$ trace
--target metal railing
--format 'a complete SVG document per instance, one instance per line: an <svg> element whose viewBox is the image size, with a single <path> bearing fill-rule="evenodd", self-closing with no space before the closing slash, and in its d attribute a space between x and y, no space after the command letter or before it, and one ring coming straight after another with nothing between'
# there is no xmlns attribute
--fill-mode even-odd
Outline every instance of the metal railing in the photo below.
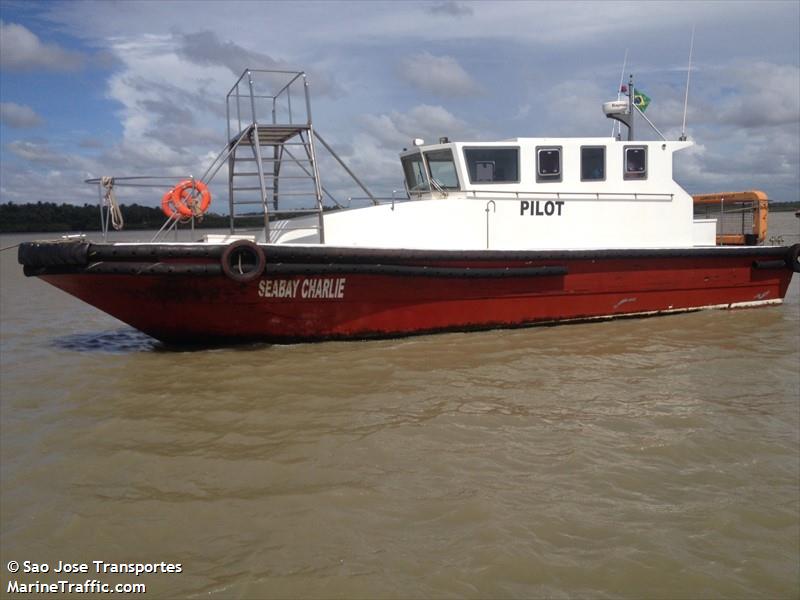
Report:
<svg viewBox="0 0 800 600"><path fill-rule="evenodd" d="M200 177L136 176L90 179L85 182L98 186L101 225L104 241L107 237L110 224L116 225L121 219L121 212L108 188L109 180L112 186L168 189L183 179L208 184L224 166L228 166L228 185L231 234L236 232L235 205L260 204L262 209L264 236L269 241L270 213L268 204L271 193L275 214L304 211L295 207L282 211L278 207L278 197L288 197L291 203L296 203L298 196L313 198L315 207L307 212L319 212L319 241L324 244L323 198L327 198L340 208L344 207L320 181L315 142L319 142L375 205L380 202L313 127L308 80L304 72L260 69L245 69L226 95L226 144ZM171 215L155 235L154 241L174 230L177 239L178 224L190 222L194 234L195 216ZM292 186L301 186L304 179L312 182L311 191L299 191ZM236 170L235 165L250 162L254 168ZM290 150L290 146L300 147L306 152L297 156ZM246 195L258 191L258 202L253 202ZM240 155L246 146L252 151L252 156ZM281 170L281 166L297 169L294 173ZM235 185L233 177L242 178ZM284 181L279 192L278 181Z"/></svg>
<svg viewBox="0 0 800 600"><path fill-rule="evenodd" d="M477 190L465 190L466 198L505 200L547 198L555 198L559 200L639 200L670 201L674 198L674 194L670 193L612 192L584 192L562 191L511 191Z"/></svg>
<svg viewBox="0 0 800 600"><path fill-rule="evenodd" d="M528 199L554 198L558 200L615 200L619 201L634 200L671 201L675 195L671 193L605 192L539 191L541 190L525 191L474 190L446 189L439 186L431 190L422 190L408 191L407 187L403 190L393 189L391 196L373 196L369 198L365 197L349 196L346 205L340 208L351 208L352 201L359 201L374 200L376 204L384 204L391 201L392 207L397 203L421 199L434 193L440 194L444 198L508 201Z"/></svg>
<svg viewBox="0 0 800 600"><path fill-rule="evenodd" d="M340 208L342 204L322 185L315 142L319 142L368 197L377 204L372 194L347 165L313 127L308 79L304 72L256 69L245 69L226 96L226 113L228 140L228 152L217 164L227 161L229 166L229 203L231 233L235 232L236 206L242 204L254 204L246 194L244 200L238 192L259 192L259 202L263 207L265 239L270 240L270 212L280 213L279 198L287 198L296 205L297 196L311 197L308 192L298 192L297 188L302 186L302 178L312 182L315 208L319 215L318 231L320 243L324 243L323 199L327 198ZM245 138L253 153L253 157L243 157L236 154L236 148ZM254 161L255 172L236 171L237 163ZM234 185L234 177L252 177L249 183ZM295 156L289 146L296 146L305 151L305 155ZM257 176L257 188L254 180Z"/></svg>
<svg viewBox="0 0 800 600"><path fill-rule="evenodd" d="M256 109L263 100L267 105L267 114L271 114L271 124L310 125L312 121L308 81L304 72L256 69L245 69L226 96L226 117L228 140L232 140L231 123L234 112L237 125L236 134L244 130L243 122L247 126L253 123L259 123L258 115L265 113ZM302 106L305 111L298 114L296 101L294 110L292 104L292 92L295 88L295 96L300 95L296 88L302 86ZM278 115L286 115L286 120L278 120ZM277 92L270 91L280 86ZM249 108L249 119L245 117ZM263 86L269 86L265 92Z"/></svg>
<svg viewBox="0 0 800 600"><path fill-rule="evenodd" d="M110 177L112 188L152 188L164 190L170 190L181 181L188 180L194 182L203 180L197 179L192 175L178 176L143 175L145 176L138 176ZM101 228L103 241L107 241L108 233L112 213L116 199L109 201L104 197L103 177L84 179L85 184L97 185ZM173 230L177 241L177 223L190 223L192 236L194 234L195 224L195 216L184 218L178 214L174 214L167 218L165 222L152 238L151 243L156 241L162 236ZM196 191L192 185L192 195L196 195Z"/></svg>
<svg viewBox="0 0 800 600"><path fill-rule="evenodd" d="M763 192L736 192L725 194L707 194L694 196L694 218L716 219L716 238L718 244L729 245L756 245L765 241L767 233L768 199Z"/></svg>

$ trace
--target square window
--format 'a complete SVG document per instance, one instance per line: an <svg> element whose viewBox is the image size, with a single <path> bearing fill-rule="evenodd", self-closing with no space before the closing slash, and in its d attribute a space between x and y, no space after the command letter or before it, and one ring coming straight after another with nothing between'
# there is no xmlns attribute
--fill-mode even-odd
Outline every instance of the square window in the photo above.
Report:
<svg viewBox="0 0 800 600"><path fill-rule="evenodd" d="M414 192L427 191L431 188L429 188L421 154L418 153L401 158L401 160L408 190Z"/></svg>
<svg viewBox="0 0 800 600"><path fill-rule="evenodd" d="M561 147L554 147L552 148L537 148L537 181L561 181L562 176L561 169Z"/></svg>
<svg viewBox="0 0 800 600"><path fill-rule="evenodd" d="M647 172L647 156L646 147L625 147L625 166L624 179L645 179Z"/></svg>
<svg viewBox="0 0 800 600"><path fill-rule="evenodd" d="M425 157L427 161L429 173L434 183L445 189L459 189L459 182L453 158L452 150L447 149L426 152Z"/></svg>
<svg viewBox="0 0 800 600"><path fill-rule="evenodd" d="M581 147L581 181L600 181L605 180L605 146L597 147Z"/></svg>
<svg viewBox="0 0 800 600"><path fill-rule="evenodd" d="M511 148L481 147L483 148L464 148L464 155L471 184L472 183L519 183L519 148Z"/></svg>

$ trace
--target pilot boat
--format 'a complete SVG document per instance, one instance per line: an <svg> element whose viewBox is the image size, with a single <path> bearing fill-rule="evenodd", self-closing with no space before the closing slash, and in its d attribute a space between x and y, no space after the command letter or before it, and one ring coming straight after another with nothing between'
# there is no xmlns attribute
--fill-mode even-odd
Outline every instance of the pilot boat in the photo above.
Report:
<svg viewBox="0 0 800 600"><path fill-rule="evenodd" d="M286 342L384 337L654 315L711 308L733 308L781 303L798 264L798 246L766 246L767 197L758 191L691 196L673 178L673 155L692 145L686 140L639 141L633 137L634 89L632 80L626 100L604 104L606 115L627 125L627 138L519 138L488 142L451 141L445 136L430 144L418 139L399 155L406 193L376 198L313 127L306 74L246 69L227 95L228 142L203 175L179 181L162 196L166 224L151 241L139 243L66 239L21 244L18 257L26 275L37 277L156 338L171 343ZM181 227L191 230L210 204L209 182L226 166L230 231L188 242L168 240ZM343 206L320 180L318 153L326 150L363 190L365 206ZM98 186L103 238L119 213L113 190L128 185L166 185L154 177L107 177L88 181ZM725 210L745 210L752 228L732 236L720 231ZM719 209L715 217L697 213L710 206Z"/></svg>

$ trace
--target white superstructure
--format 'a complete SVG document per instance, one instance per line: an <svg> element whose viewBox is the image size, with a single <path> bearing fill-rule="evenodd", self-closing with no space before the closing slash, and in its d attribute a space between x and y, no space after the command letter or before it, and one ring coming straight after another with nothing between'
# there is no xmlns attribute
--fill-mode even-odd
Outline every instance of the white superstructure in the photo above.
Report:
<svg viewBox="0 0 800 600"><path fill-rule="evenodd" d="M632 77L626 89L627 99L604 103L603 113L627 126L628 138L518 138L488 142L452 142L445 138L427 146L420 138L399 155L406 193L400 198L379 198L372 194L319 134L312 121L308 82L304 72L246 69L226 96L227 144L200 177L187 176L162 198L162 209L168 219L152 241L188 222L191 228L209 207L208 183L226 166L228 181L229 235L205 235L206 243L228 243L241 238L279 244L314 244L341 247L472 250L683 248L715 245L717 236L715 219L694 219L694 199L673 180L673 153L692 145L687 141L635 141L634 118L638 112L657 131L637 105ZM319 172L318 153L324 149L337 161L373 204L362 208L346 208L326 189ZM114 186L162 186L163 176L88 179L98 187L104 236L108 229Z"/></svg>
<svg viewBox="0 0 800 600"><path fill-rule="evenodd" d="M672 154L693 144L686 141L620 141L613 138L518 138L496 142L448 142L420 146L400 154L409 201L324 213L325 244L336 246L436 249L564 249L688 247L715 244L715 221L693 219L693 199L672 178ZM291 229L283 232L280 221L272 229L270 241L277 243L317 243L316 230ZM295 218L292 227L300 225Z"/></svg>

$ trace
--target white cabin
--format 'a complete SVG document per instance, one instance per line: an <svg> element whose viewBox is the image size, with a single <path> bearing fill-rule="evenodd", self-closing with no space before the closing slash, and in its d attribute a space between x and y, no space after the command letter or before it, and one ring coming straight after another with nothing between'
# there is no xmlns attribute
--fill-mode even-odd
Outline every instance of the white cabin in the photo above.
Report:
<svg viewBox="0 0 800 600"><path fill-rule="evenodd" d="M425 249L487 249L498 250L691 247L715 245L715 220L693 220L693 198L672 179L673 153L693 145L686 141L620 141L613 138L519 138L495 142L447 142L416 147L400 154L409 201L324 213L324 244L334 246ZM297 229L298 219L291 221L292 230L283 230L290 221L277 221L271 229L271 243L319 243L318 231Z"/></svg>

